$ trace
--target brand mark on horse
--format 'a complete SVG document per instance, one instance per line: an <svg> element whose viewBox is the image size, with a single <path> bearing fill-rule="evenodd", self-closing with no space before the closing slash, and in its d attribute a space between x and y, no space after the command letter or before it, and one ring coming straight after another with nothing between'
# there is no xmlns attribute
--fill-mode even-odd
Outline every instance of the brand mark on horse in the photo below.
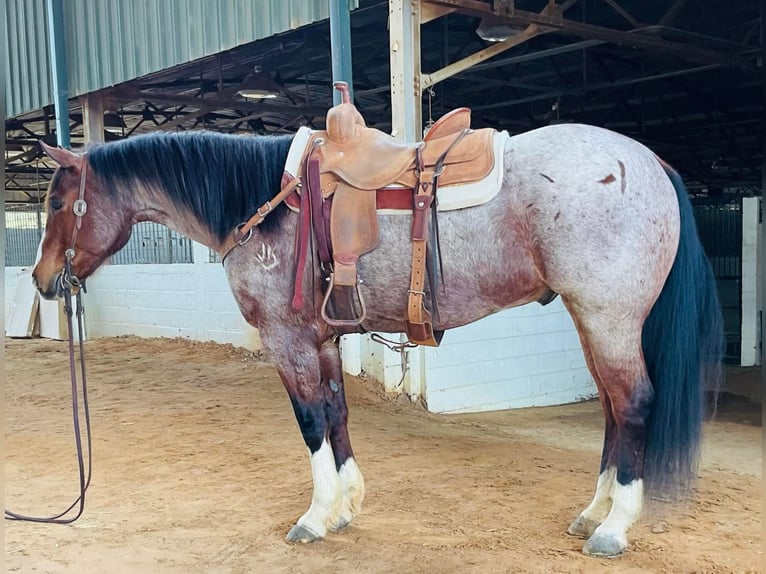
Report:
<svg viewBox="0 0 766 574"><path fill-rule="evenodd" d="M273 269L279 264L279 260L275 254L272 246L262 242L260 247L260 251L256 254L256 259L266 271Z"/></svg>

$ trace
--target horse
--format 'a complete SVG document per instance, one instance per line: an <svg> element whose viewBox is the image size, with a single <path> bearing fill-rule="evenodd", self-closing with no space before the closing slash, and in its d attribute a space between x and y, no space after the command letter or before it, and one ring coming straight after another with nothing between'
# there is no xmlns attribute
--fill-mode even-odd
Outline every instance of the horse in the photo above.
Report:
<svg viewBox="0 0 766 574"><path fill-rule="evenodd" d="M439 311L433 326L442 331L470 323L501 310L542 301L557 293L574 321L587 366L595 381L605 421L603 448L593 499L567 528L568 534L585 539L584 554L612 558L627 549L629 531L648 499L688 494L696 473L707 389L716 388L722 349L722 323L714 276L699 240L688 195L680 175L639 142L606 129L580 124L558 124L507 137L498 160L503 171L500 191L485 204L438 213L443 285L438 289ZM61 294L63 269L68 262L73 275L84 280L128 241L135 222L159 222L221 253L225 251L236 228L282 189L283 168L294 135L227 135L202 131L147 134L74 151L42 145L58 166L47 191L47 223L33 280L42 297L53 298ZM228 253L223 264L228 283L244 318L257 329L285 387L309 456L314 488L310 506L285 535L288 543L311 543L349 525L361 509L366 487L351 445L337 330L321 319L320 310L325 283L317 257L306 257L300 286L307 295L302 309L290 307L295 278L295 241L300 215L283 204L269 206L263 222ZM386 333L403 333L410 268L410 215L380 214L380 245L358 261L359 288L368 304L362 330Z"/></svg>

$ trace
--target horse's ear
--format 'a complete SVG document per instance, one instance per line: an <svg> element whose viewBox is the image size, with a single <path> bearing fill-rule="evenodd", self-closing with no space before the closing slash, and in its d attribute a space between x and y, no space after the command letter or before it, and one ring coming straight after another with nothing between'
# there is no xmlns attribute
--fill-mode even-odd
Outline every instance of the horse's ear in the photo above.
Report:
<svg viewBox="0 0 766 574"><path fill-rule="evenodd" d="M50 146L40 139L40 144L44 152L61 166L65 168L72 167L76 167L80 168L82 166L83 158L83 154L78 154L64 148Z"/></svg>

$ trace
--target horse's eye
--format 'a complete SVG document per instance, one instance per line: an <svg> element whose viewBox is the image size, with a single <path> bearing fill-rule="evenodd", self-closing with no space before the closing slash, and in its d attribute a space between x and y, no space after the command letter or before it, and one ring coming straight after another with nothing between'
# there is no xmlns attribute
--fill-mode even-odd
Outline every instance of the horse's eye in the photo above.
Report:
<svg viewBox="0 0 766 574"><path fill-rule="evenodd" d="M50 199L50 205L53 210L56 211L60 210L63 206L63 203L61 199L55 197Z"/></svg>

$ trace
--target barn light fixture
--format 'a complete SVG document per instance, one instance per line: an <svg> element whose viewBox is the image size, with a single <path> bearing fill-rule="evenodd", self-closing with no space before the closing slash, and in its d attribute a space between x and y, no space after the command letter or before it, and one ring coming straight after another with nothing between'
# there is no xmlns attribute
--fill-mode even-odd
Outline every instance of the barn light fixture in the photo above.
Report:
<svg viewBox="0 0 766 574"><path fill-rule="evenodd" d="M521 33L524 27L517 27L505 20L495 16L484 16L476 30L477 35L484 40L488 42L502 42Z"/></svg>
<svg viewBox="0 0 766 574"><path fill-rule="evenodd" d="M258 70L252 74L246 77L237 93L241 97L248 99L267 99L276 98L282 91L281 87L267 76L262 74Z"/></svg>

